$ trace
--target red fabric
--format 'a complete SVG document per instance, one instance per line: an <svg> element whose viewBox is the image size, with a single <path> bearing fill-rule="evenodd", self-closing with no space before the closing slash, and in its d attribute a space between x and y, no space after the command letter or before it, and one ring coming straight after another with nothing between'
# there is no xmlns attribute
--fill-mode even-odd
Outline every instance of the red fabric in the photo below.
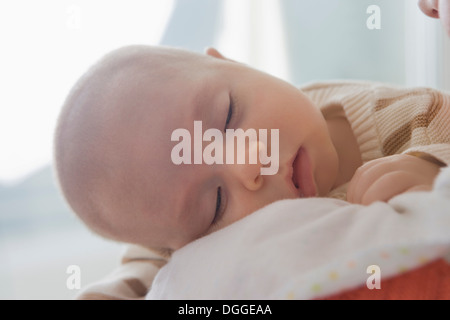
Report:
<svg viewBox="0 0 450 320"><path fill-rule="evenodd" d="M381 288L369 290L366 286L324 298L327 300L450 300L450 265L442 259L440 259L422 267L405 273L383 281L382 275L381 278Z"/></svg>

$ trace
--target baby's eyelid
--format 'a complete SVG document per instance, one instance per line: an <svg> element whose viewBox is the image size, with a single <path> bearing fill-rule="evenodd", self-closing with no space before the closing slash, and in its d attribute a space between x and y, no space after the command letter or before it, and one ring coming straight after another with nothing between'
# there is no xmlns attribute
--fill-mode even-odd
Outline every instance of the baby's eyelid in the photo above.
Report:
<svg viewBox="0 0 450 320"><path fill-rule="evenodd" d="M230 122L233 114L233 104L231 99L230 97L229 109L228 107L228 112L225 124L225 128L224 132L228 127Z"/></svg>
<svg viewBox="0 0 450 320"><path fill-rule="evenodd" d="M221 209L222 203L221 187L218 187L217 190L216 203L216 207L214 215L214 220L215 220L217 216Z"/></svg>
<svg viewBox="0 0 450 320"><path fill-rule="evenodd" d="M225 125L225 128L224 133L228 128L229 124L232 122L236 115L236 105L235 100L230 92L229 99L229 104L227 117Z"/></svg>
<svg viewBox="0 0 450 320"><path fill-rule="evenodd" d="M222 217L225 210L226 204L226 203L223 190L222 187L218 187L217 190L216 209L214 214L214 218L212 222L212 225L214 225L218 222L219 222Z"/></svg>

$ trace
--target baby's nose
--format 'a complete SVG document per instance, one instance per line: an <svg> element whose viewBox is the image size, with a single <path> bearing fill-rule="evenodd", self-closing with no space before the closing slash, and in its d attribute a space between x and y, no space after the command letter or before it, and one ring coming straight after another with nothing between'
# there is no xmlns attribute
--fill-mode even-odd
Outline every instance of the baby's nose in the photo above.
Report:
<svg viewBox="0 0 450 320"><path fill-rule="evenodd" d="M261 169L262 165L259 156L261 151L265 150L265 146L262 142L255 141L250 142L247 150L238 150L238 152L246 152L246 159L245 164L236 164L232 165L233 169L232 170L235 177L244 187L251 191L256 191L262 187L264 180L263 176L261 174Z"/></svg>
<svg viewBox="0 0 450 320"><path fill-rule="evenodd" d="M439 18L439 4L438 0L419 0L419 2L418 4L423 13L430 17L435 18Z"/></svg>

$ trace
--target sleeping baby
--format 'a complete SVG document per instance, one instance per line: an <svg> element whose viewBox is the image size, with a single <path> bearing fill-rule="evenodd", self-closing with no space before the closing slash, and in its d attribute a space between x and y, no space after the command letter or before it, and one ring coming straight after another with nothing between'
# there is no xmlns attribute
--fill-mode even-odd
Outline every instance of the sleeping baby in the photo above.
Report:
<svg viewBox="0 0 450 320"><path fill-rule="evenodd" d="M191 242L225 227L278 200L308 197L333 197L364 205L384 201L404 192L430 190L441 168L450 165L450 95L428 88L403 88L368 82L344 81L312 83L299 88L248 66L225 58L216 49L208 49L205 55L172 48L135 45L118 49L108 54L86 72L73 88L66 100L60 115L55 135L55 166L61 190L72 209L90 229L102 236L122 242L136 244L169 254ZM236 153L277 154L277 171L270 174L261 174L266 164L259 160L248 163L173 161L173 153L180 140L174 140L173 133L180 129L196 139L199 122L203 131L214 130L215 136L200 145L204 152L213 143L217 146L218 133L234 129L278 131L277 139L250 141L243 150L235 148ZM182 159L194 158L187 148L178 152ZM224 150L228 151L228 140L220 140ZM198 141L187 141L193 147ZM219 154L226 159L226 151Z"/></svg>

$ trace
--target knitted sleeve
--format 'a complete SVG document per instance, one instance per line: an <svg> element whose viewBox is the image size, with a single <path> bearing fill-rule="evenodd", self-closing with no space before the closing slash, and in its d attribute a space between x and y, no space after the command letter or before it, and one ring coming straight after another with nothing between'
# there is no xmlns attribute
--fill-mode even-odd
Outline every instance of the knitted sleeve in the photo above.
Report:
<svg viewBox="0 0 450 320"><path fill-rule="evenodd" d="M396 86L389 86L379 83L342 81L310 84L300 88L319 108L325 109L331 105L338 105L342 106L356 136L364 162L378 158L396 154L407 154L418 156L443 166L450 166L450 94L429 88L404 88Z"/></svg>
<svg viewBox="0 0 450 320"><path fill-rule="evenodd" d="M150 249L135 245L128 245L122 259L121 263L113 272L102 279L85 287L75 298L78 300L137 300L144 299L148 291L151 287L154 278L161 267L167 262L168 258L160 253Z"/></svg>

